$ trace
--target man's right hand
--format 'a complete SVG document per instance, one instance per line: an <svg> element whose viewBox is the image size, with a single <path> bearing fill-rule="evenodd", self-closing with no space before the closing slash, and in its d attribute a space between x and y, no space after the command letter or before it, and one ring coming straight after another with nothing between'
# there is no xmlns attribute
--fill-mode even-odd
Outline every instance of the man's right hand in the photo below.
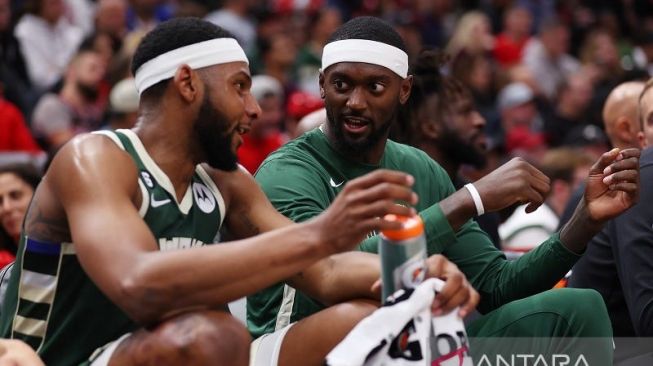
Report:
<svg viewBox="0 0 653 366"><path fill-rule="evenodd" d="M533 212L543 203L550 188L550 179L545 175L522 158L514 158L508 162L477 181L473 183L480 196L485 212L494 212L505 208L517 203L528 203L526 212ZM453 230L456 231L471 218L477 215L477 210L471 194L465 187L440 202L440 206Z"/></svg>
<svg viewBox="0 0 653 366"><path fill-rule="evenodd" d="M401 223L381 219L387 214L410 216L417 213L412 207L396 204L401 201L408 205L413 205L417 203L418 198L411 188L415 178L405 173L381 169L365 175L348 182L338 196L327 209L313 221L321 238L320 242L327 244L334 253L353 249L360 242L371 232L385 230L395 230L401 228Z"/></svg>
<svg viewBox="0 0 653 366"><path fill-rule="evenodd" d="M494 212L510 206L517 203L528 204L525 211L529 213L536 210L544 201L550 189L550 179L543 173L521 158L514 158L474 183L474 185L478 191L483 203L486 212Z"/></svg>

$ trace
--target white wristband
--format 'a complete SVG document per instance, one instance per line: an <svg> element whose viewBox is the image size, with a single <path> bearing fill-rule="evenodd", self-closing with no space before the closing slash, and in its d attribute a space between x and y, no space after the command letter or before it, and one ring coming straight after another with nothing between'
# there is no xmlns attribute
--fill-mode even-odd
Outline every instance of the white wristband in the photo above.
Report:
<svg viewBox="0 0 653 366"><path fill-rule="evenodd" d="M477 215L479 216L484 214L484 208L482 200L480 196L480 195L475 187L472 183L469 183L464 186L469 192L474 202L477 211Z"/></svg>

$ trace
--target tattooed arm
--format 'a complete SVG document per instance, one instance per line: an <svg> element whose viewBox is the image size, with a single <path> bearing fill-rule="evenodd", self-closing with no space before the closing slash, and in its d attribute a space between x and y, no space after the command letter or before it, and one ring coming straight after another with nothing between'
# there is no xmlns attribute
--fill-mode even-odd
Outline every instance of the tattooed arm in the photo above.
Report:
<svg viewBox="0 0 653 366"><path fill-rule="evenodd" d="M380 276L380 265L378 255L356 251L334 254L295 274L285 280L289 285L302 291L326 305L334 304L349 300L365 298L379 301L379 294L371 290L372 286ZM213 175L219 188L225 197L225 201L228 206L225 223L228 240L245 238L290 225L296 224L280 213L274 208L251 175L247 172L227 173L214 171ZM276 243L268 243L273 247ZM231 175L236 177L226 178Z"/></svg>
<svg viewBox="0 0 653 366"><path fill-rule="evenodd" d="M409 200L412 192L408 187L408 178L405 174L386 171L380 171L352 182L348 192L321 216L303 224L279 226L280 221L260 221L257 216L249 216L263 234L229 243L176 251L160 252L151 231L138 214L132 198L138 190L138 171L131 158L106 137L97 135L82 135L74 139L60 150L50 166L48 181L52 198L58 200L64 209L79 261L91 280L117 305L140 324L153 324L173 314L192 309L217 307L283 280L333 253L351 249L371 230L398 227L395 223L375 219L390 211L382 207L369 207L379 200ZM237 171L223 177L237 185L243 183ZM230 196L228 209L238 209L241 196ZM392 189L388 191L373 190L380 183ZM258 206L243 204L252 213ZM407 214L398 208L393 208L391 213ZM349 227L346 231L336 230L337 227ZM278 230L268 231L274 225L278 225ZM249 175L250 183L256 188L256 184ZM234 225L236 232L244 229ZM249 233L256 232L251 225Z"/></svg>

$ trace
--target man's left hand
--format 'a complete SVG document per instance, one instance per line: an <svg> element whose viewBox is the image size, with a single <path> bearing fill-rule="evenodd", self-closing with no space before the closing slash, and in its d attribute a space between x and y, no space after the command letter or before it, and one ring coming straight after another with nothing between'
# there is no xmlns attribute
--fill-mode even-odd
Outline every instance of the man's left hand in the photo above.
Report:
<svg viewBox="0 0 653 366"><path fill-rule="evenodd" d="M464 274L454 263L450 261L443 255L437 254L429 257L426 261L427 273L425 278L439 278L443 280L445 284L441 292L438 293L433 301L431 309L434 315L438 316L449 312L457 307L461 307L458 314L462 319L476 308L480 299L480 295L471 285ZM381 293L382 281L379 279L372 287L372 291L380 297Z"/></svg>
<svg viewBox="0 0 653 366"><path fill-rule="evenodd" d="M460 307L458 315L463 318L475 309L481 297L468 281L466 277L455 264L442 255L431 255L426 262L428 272L426 278L433 277L442 279L445 283L442 291L437 294L432 305L432 310L434 315L446 314L457 307Z"/></svg>
<svg viewBox="0 0 653 366"><path fill-rule="evenodd" d="M590 219L598 223L604 222L622 213L635 204L639 194L639 161L640 151L635 148L620 150L616 148L608 152L604 153L592 167L589 174L585 194L585 199Z"/></svg>

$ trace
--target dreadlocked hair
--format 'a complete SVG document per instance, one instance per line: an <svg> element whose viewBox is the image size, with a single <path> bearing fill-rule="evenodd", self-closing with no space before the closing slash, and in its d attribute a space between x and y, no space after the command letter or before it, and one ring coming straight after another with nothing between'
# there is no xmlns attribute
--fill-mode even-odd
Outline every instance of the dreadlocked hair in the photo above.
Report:
<svg viewBox="0 0 653 366"><path fill-rule="evenodd" d="M414 145L420 140L420 125L423 121L416 117L427 101L433 100L436 105L436 114L430 118L440 121L455 101L462 97L467 97L471 98L471 94L462 82L441 72L442 66L449 62L449 57L444 53L437 50L428 49L422 51L412 66L410 72L413 76L413 83L410 97L406 106L401 114L392 135L393 139L406 144Z"/></svg>

